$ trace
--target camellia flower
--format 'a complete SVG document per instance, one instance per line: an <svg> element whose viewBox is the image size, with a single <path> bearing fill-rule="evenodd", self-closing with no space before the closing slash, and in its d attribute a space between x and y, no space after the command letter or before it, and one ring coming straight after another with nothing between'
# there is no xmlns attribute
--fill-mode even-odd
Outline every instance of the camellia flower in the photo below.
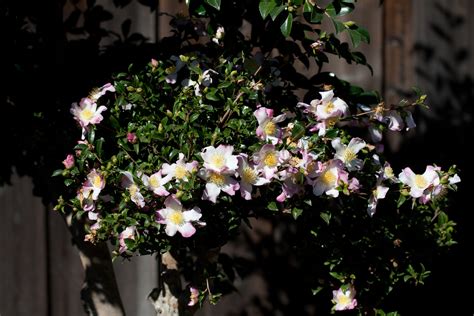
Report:
<svg viewBox="0 0 474 316"><path fill-rule="evenodd" d="M331 143L333 148L336 149L335 158L341 160L347 167L349 171L358 170L362 168L363 162L362 160L357 158L357 153L366 146L366 142L359 138L352 138L348 145L341 144L341 138L335 138Z"/></svg>
<svg viewBox="0 0 474 316"><path fill-rule="evenodd" d="M190 299L187 305L189 306L193 306L197 304L199 299L199 290L193 287L191 287L189 288L190 292Z"/></svg>
<svg viewBox="0 0 474 316"><path fill-rule="evenodd" d="M75 162L74 156L72 154L68 154L65 160L62 162L66 169L70 169L74 166Z"/></svg>
<svg viewBox="0 0 474 316"><path fill-rule="evenodd" d="M271 141L275 146L281 139L282 133L280 129L277 124L285 119L287 115L283 114L273 118L273 110L263 107L259 107L254 113L254 115L257 119L259 125L256 131L257 136L261 139L267 141Z"/></svg>
<svg viewBox="0 0 474 316"><path fill-rule="evenodd" d="M216 33L214 37L212 39L213 42L219 45L221 40L223 39L225 35L225 31L224 27L220 26L219 26L216 31Z"/></svg>
<svg viewBox="0 0 474 316"><path fill-rule="evenodd" d="M201 211L199 207L194 207L192 210L182 211L183 208L181 203L174 195L170 195L164 202L165 208L157 211L157 222L161 224L166 224L165 232L169 236L174 236L178 231L184 238L191 237L196 231L195 227L190 222L196 222L200 225L205 225L205 223L197 221L202 217Z"/></svg>
<svg viewBox="0 0 474 316"><path fill-rule="evenodd" d="M326 91L320 92L321 96L320 100L316 99L311 101L310 104L303 103L301 102L297 105L305 108L304 112L310 113L316 117L319 122L316 126L315 130L319 130L319 135L321 136L325 135L327 128L333 125L341 118L347 115L349 111L348 105L342 99L335 97L333 90Z"/></svg>
<svg viewBox="0 0 474 316"><path fill-rule="evenodd" d="M217 148L209 146L203 149L201 155L204 161L204 167L208 170L213 171L219 173L225 172L234 171L238 168L238 164L237 157L232 154L233 150L233 146L227 145L219 145Z"/></svg>
<svg viewBox="0 0 474 316"><path fill-rule="evenodd" d="M356 292L354 288L350 285L348 286L339 288L338 290L334 290L333 293L333 297L332 302L336 305L332 308L337 311L354 309L357 305L357 301L355 298Z"/></svg>
<svg viewBox="0 0 474 316"><path fill-rule="evenodd" d="M83 184L82 191L84 195L85 199L91 196L93 200L97 200L98 196L101 191L105 186L105 180L102 174L94 169L92 169L90 173L87 175L87 179L85 183Z"/></svg>
<svg viewBox="0 0 474 316"><path fill-rule="evenodd" d="M432 166L427 166L425 172L422 174L416 174L408 167L404 169L399 175L399 180L404 184L410 186L410 195L414 198L419 198L425 195L429 194L429 192L424 192L430 187L439 185L440 180L436 168Z"/></svg>
<svg viewBox="0 0 474 316"><path fill-rule="evenodd" d="M135 226L131 226L129 227L128 227L123 231L119 234L119 245L120 245L119 249L119 253L121 253L125 252L128 248L125 242L126 239L130 239L134 240L135 238Z"/></svg>
<svg viewBox="0 0 474 316"><path fill-rule="evenodd" d="M185 161L185 157L183 153L179 153L179 158L176 162L170 165L166 163L162 165L162 172L164 175L168 175L175 178L177 182L181 181L188 182L188 177L191 173L195 172L198 166L198 162L194 161L187 163Z"/></svg>
<svg viewBox="0 0 474 316"><path fill-rule="evenodd" d="M163 185L167 184L171 179L170 175L163 177L162 176L162 172L161 170L149 176L145 175L144 174L141 178L142 180L144 185L146 186L157 195L162 196L166 196L170 194Z"/></svg>
<svg viewBox="0 0 474 316"><path fill-rule="evenodd" d="M367 210L368 214L372 217L375 213L379 198L380 199L381 199L385 198L389 188L381 185L381 183L377 183L376 187L373 191L371 196L370 196Z"/></svg>
<svg viewBox="0 0 474 316"><path fill-rule="evenodd" d="M134 183L133 176L130 172L126 171L124 173L123 171L122 183L122 187L126 188L129 192L131 197L132 202L133 202L138 206L142 208L145 206L144 196L140 193L139 187Z"/></svg>
<svg viewBox="0 0 474 316"><path fill-rule="evenodd" d="M241 195L244 199L249 200L251 199L252 189L253 186L260 186L268 183L271 181L260 175L261 170L258 169L256 165L249 164L248 160L246 155L242 154L237 157L239 163L238 172L241 179L240 183L240 187Z"/></svg>
<svg viewBox="0 0 474 316"><path fill-rule="evenodd" d="M231 196L235 195L235 192L240 189L239 183L235 179L231 177L231 174L227 173L220 173L213 171L205 169L201 169L198 175L203 179L207 181L203 194L202 199L205 200L209 200L215 204L218 196L222 190L223 191Z"/></svg>
<svg viewBox="0 0 474 316"><path fill-rule="evenodd" d="M103 87L97 88L92 90L88 97L91 101L96 102L101 97L106 94L107 91L111 92L115 92L116 91L114 86L110 83L108 83L102 86Z"/></svg>
<svg viewBox="0 0 474 316"><path fill-rule="evenodd" d="M339 197L339 192L336 188L340 185L340 181L343 181L347 179L347 173L343 169L343 165L341 161L337 159L328 162L320 168L320 171L317 178L313 181L313 192L317 197L325 193L330 196L335 197Z"/></svg>
<svg viewBox="0 0 474 316"><path fill-rule="evenodd" d="M266 179L270 180L275 174L278 170L278 166L280 166L282 162L286 160L286 158L290 159L290 155L287 150L282 152L275 150L275 146L271 144L264 144L259 151L253 155L253 160L258 164L258 168L263 170L263 174Z"/></svg>
<svg viewBox="0 0 474 316"><path fill-rule="evenodd" d="M77 103L73 103L70 112L74 115L74 119L78 121L82 128L82 139L86 139L85 138L86 127L90 124L96 124L100 123L103 119L101 113L107 109L104 105L97 108L97 104L88 98L83 98L78 105Z"/></svg>

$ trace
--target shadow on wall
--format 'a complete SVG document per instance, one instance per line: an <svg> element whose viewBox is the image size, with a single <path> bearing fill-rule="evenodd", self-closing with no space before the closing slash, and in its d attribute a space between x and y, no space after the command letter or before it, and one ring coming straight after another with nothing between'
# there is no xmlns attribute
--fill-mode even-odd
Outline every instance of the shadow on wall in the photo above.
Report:
<svg viewBox="0 0 474 316"><path fill-rule="evenodd" d="M433 162L445 168L455 163L459 168L462 182L459 186L459 192L453 195L451 208L448 213L458 224L456 228L457 234L455 238L458 242L448 254L436 259L431 277L422 289L408 289L403 294L402 315L428 314L467 315L474 312L472 305L460 303L470 299L468 292L463 290L466 284L472 284L472 262L468 257L468 252L472 251L473 241L469 226L474 221L471 198L474 187L471 180L474 175L470 145L474 137L473 112L474 100L473 47L470 39L473 25L469 18L468 1L464 1L462 9L454 10L446 0L426 3L423 8L429 17L424 25L420 25L421 36L412 49L416 62L415 74L418 79L418 85L428 96L429 110L417 112L418 126L415 136L403 143L399 152L395 153L392 160L397 169L406 167L405 162L410 161L418 172L423 172L425 165ZM394 304L400 305L399 297Z"/></svg>

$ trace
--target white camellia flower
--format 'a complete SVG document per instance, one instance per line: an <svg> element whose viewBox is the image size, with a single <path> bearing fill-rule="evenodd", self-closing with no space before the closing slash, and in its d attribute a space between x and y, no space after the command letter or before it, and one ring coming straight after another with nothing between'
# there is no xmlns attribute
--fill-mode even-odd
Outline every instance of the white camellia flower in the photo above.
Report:
<svg viewBox="0 0 474 316"><path fill-rule="evenodd" d="M162 173L163 172L159 171L150 176L144 175L142 177L143 184L149 188L154 194L161 196L165 196L169 195L169 193L164 186L166 184L170 181L172 177L169 175L165 177L162 177Z"/></svg>
<svg viewBox="0 0 474 316"><path fill-rule="evenodd" d="M341 138L335 138L331 143L333 148L336 149L335 158L341 160L347 167L349 171L359 170L362 168L363 162L362 160L357 158L357 153L366 146L365 141L359 138L352 138L348 145L341 144Z"/></svg>
<svg viewBox="0 0 474 316"><path fill-rule="evenodd" d="M134 183L133 176L130 172L126 171L122 172L124 176L122 178L122 187L126 188L129 191L132 202L133 202L138 206L142 208L145 206L144 196L140 193L139 187Z"/></svg>
<svg viewBox="0 0 474 316"><path fill-rule="evenodd" d="M437 172L435 167L431 166L427 166L425 172L422 174L416 174L408 167L404 169L399 175L399 180L404 184L410 186L410 195L414 198L419 198L425 195L425 190L432 186L436 186L439 185L440 180Z"/></svg>
<svg viewBox="0 0 474 316"><path fill-rule="evenodd" d="M79 102L79 106L77 103L73 103L70 111L73 115L75 120L79 122L79 123L82 128L82 139L86 139L85 138L86 129L89 124L96 124L100 123L103 119L101 113L107 109L104 105L97 108L97 104L89 98L84 98Z"/></svg>
<svg viewBox="0 0 474 316"><path fill-rule="evenodd" d="M325 164L322 168L317 177L313 183L313 192L316 196L320 196L324 193L330 196L335 197L339 197L339 191L336 189L339 185L340 180L347 178L347 173L342 170L343 166L341 160L335 159Z"/></svg>
<svg viewBox="0 0 474 316"><path fill-rule="evenodd" d="M234 171L238 169L238 164L237 157L232 154L233 150L233 146L227 145L219 145L217 148L210 146L203 149L201 155L204 161L204 167L208 170L213 171L218 173Z"/></svg>
<svg viewBox="0 0 474 316"><path fill-rule="evenodd" d="M95 169L92 169L87 176L87 179L82 188L82 192L85 198L87 198L91 197L93 201L94 200L98 200L98 196L101 191L105 186L105 180L103 175Z"/></svg>
<svg viewBox="0 0 474 316"><path fill-rule="evenodd" d="M125 242L125 239L130 239L134 240L135 238L135 226L132 226L128 227L123 231L119 234L119 245L120 243L119 253L121 253L125 252L128 248Z"/></svg>
<svg viewBox="0 0 474 316"><path fill-rule="evenodd" d="M271 181L260 175L261 171L258 168L258 166L249 164L248 160L246 155L242 154L238 157L239 165L238 172L241 178L240 185L240 189L242 197L247 200L250 200L252 192L253 186L260 186L268 183Z"/></svg>
<svg viewBox="0 0 474 316"><path fill-rule="evenodd" d="M174 195L170 195L164 202L165 208L158 210L156 214L158 223L166 225L165 231L168 236L174 236L178 231L184 238L191 237L196 231L195 227L190 223L197 222L200 226L205 225L205 223L197 221L202 217L201 211L199 207L194 207L193 209L184 211L181 203Z"/></svg>
<svg viewBox="0 0 474 316"><path fill-rule="evenodd" d="M335 305L333 308L337 311L348 310L354 309L357 305L357 301L355 298L356 293L355 289L351 286L348 286L346 289L340 288L338 290L334 290L333 293L333 300L332 300Z"/></svg>
<svg viewBox="0 0 474 316"><path fill-rule="evenodd" d="M170 164L165 163L162 167L162 172L164 175L168 175L176 179L177 182L183 181L184 182L188 182L188 177L191 173L195 172L198 166L198 162L194 161L187 163L185 161L185 157L183 153L179 153L179 158L176 163Z"/></svg>
<svg viewBox="0 0 474 316"><path fill-rule="evenodd" d="M273 116L273 109L269 109L264 107L261 107L254 111L254 115L257 119L259 125L258 126L256 132L257 136L261 139L267 141L271 141L275 145L280 141L282 134L281 128L277 124L285 119L287 115L283 114L276 117Z"/></svg>

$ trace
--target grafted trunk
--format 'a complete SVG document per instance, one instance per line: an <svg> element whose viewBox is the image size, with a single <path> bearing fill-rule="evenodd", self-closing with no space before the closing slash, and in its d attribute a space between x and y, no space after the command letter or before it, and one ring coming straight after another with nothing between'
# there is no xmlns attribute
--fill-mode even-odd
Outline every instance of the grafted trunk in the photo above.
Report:
<svg viewBox="0 0 474 316"><path fill-rule="evenodd" d="M187 308L186 299L183 295L182 285L177 262L169 252L167 252L161 255L159 274L159 288L156 288L150 293L149 298L153 305L157 316L174 316L193 315L195 310L193 309Z"/></svg>

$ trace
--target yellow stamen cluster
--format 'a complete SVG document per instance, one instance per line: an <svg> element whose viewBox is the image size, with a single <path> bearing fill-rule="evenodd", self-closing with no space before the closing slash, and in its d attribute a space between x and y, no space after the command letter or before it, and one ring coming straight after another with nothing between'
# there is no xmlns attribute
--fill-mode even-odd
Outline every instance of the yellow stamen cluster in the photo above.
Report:
<svg viewBox="0 0 474 316"><path fill-rule="evenodd" d="M80 116L82 120L87 121L91 119L93 117L94 113L94 112L89 109L85 109L81 111Z"/></svg>
<svg viewBox="0 0 474 316"><path fill-rule="evenodd" d="M171 222L176 225L182 225L184 221L184 217L181 211L176 211L171 214L170 214L168 218L170 222Z"/></svg>
<svg viewBox="0 0 474 316"><path fill-rule="evenodd" d="M327 171L326 171L321 175L321 179L323 183L324 184L328 186L332 186L336 181L336 175L332 172L329 170Z"/></svg>
<svg viewBox="0 0 474 316"><path fill-rule="evenodd" d="M356 154L353 150L349 149L345 149L343 154L342 157L343 161L346 162L350 162L356 158Z"/></svg>
<svg viewBox="0 0 474 316"><path fill-rule="evenodd" d="M246 167L243 169L242 176L243 181L248 183L253 184L255 183L257 179L257 175L255 171L251 168L250 167Z"/></svg>
<svg viewBox="0 0 474 316"><path fill-rule="evenodd" d="M185 167L181 165L177 165L175 171L175 175L176 179L180 180L184 178L187 174L187 171Z"/></svg>
<svg viewBox="0 0 474 316"><path fill-rule="evenodd" d="M225 160L223 155L221 154L215 154L211 157L210 161L212 165L219 169L221 169L225 164Z"/></svg>
<svg viewBox="0 0 474 316"><path fill-rule="evenodd" d="M414 183L419 189L427 187L428 183L425 178L421 175L415 175L414 182Z"/></svg>
<svg viewBox="0 0 474 316"><path fill-rule="evenodd" d="M271 121L270 121L265 124L264 131L266 135L275 135L277 128L275 123Z"/></svg>
<svg viewBox="0 0 474 316"><path fill-rule="evenodd" d="M219 186L220 186L224 185L225 181L225 179L224 175L218 173L212 172L211 173L209 179L210 182L215 184Z"/></svg>
<svg viewBox="0 0 474 316"><path fill-rule="evenodd" d="M265 166L272 167L276 167L278 163L278 159L276 153L272 151L273 152L267 152L264 157L263 162Z"/></svg>
<svg viewBox="0 0 474 316"><path fill-rule="evenodd" d="M95 175L93 179L92 183L94 187L100 187L102 183L101 177L99 175Z"/></svg>

